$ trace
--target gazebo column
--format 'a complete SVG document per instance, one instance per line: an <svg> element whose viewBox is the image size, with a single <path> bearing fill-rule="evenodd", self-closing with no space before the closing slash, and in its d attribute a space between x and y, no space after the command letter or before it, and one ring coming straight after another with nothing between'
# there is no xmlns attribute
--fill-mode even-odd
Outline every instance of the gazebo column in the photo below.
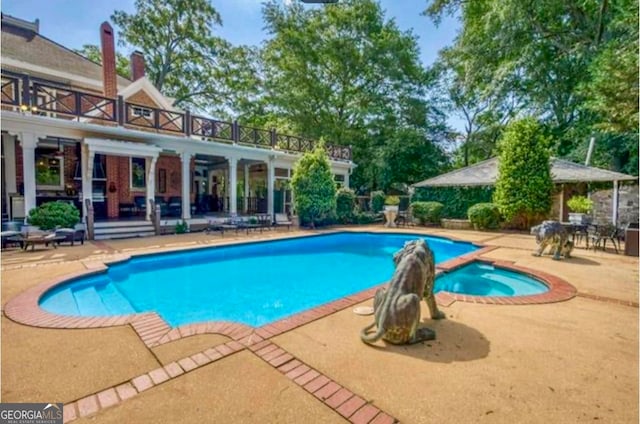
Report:
<svg viewBox="0 0 640 424"><path fill-rule="evenodd" d="M182 219L187 220L191 218L190 195L191 180L190 171L191 160L193 155L191 152L183 152L180 154L181 162L181 174L182 188L181 192L182 198L181 200L182 204Z"/></svg>
<svg viewBox="0 0 640 424"><path fill-rule="evenodd" d="M20 143L22 148L23 156L22 160L23 164L24 203L25 213L25 221L29 214L30 210L36 207L36 196L35 155L35 149L38 141L37 136L33 133L24 132L20 134Z"/></svg>
<svg viewBox="0 0 640 424"><path fill-rule="evenodd" d="M613 180L613 196L612 200L613 204L612 211L612 224L617 225L618 212L619 194L619 184L617 180Z"/></svg>
<svg viewBox="0 0 640 424"><path fill-rule="evenodd" d="M345 188L349 188L349 181L350 173L348 170L344 175L344 186Z"/></svg>

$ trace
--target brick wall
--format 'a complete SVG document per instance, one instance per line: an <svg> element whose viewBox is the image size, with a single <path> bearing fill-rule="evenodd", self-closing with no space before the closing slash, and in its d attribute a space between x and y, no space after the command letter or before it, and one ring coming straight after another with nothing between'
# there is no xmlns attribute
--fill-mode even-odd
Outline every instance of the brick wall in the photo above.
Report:
<svg viewBox="0 0 640 424"><path fill-rule="evenodd" d="M618 214L618 220L619 226L623 227L630 222L638 222L640 200L639 197L639 186L636 184L630 184L628 185L621 185L619 191ZM594 203L594 209L593 213L595 222L603 222L601 223L611 222L613 203L612 204L613 194L613 189L601 190L591 193L591 198Z"/></svg>

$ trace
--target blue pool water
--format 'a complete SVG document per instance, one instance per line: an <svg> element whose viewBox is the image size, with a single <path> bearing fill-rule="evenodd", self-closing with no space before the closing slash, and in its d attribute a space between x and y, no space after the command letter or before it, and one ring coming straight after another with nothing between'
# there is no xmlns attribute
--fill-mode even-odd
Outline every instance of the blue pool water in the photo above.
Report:
<svg viewBox="0 0 640 424"><path fill-rule="evenodd" d="M539 281L524 274L503 269L479 262L474 262L448 273L442 274L437 277L434 292L443 291L480 296L516 296L540 294L548 291L548 287Z"/></svg>
<svg viewBox="0 0 640 424"><path fill-rule="evenodd" d="M41 308L61 315L100 316L156 311L172 326L212 320L234 321L253 326L259 326L366 289L385 282L392 276L394 269L392 257L406 242L421 237L409 234L340 233L334 234L153 255L138 257L122 263L109 266L107 272L70 281L47 292L40 300ZM424 237L435 255L436 264L478 249L471 244L440 238Z"/></svg>

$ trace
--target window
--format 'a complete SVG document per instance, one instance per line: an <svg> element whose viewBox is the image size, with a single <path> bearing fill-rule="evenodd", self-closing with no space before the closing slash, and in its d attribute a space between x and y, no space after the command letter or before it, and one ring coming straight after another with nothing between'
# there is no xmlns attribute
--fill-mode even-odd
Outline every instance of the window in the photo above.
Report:
<svg viewBox="0 0 640 424"><path fill-rule="evenodd" d="M130 161L131 179L131 189L140 191L146 189L146 162L145 158L140 158L132 157Z"/></svg>
<svg viewBox="0 0 640 424"><path fill-rule="evenodd" d="M336 183L336 187L338 188L342 188L344 185L345 180L345 176L342 174L335 174L334 176L334 180Z"/></svg>
<svg viewBox="0 0 640 424"><path fill-rule="evenodd" d="M50 148L37 148L35 152L35 166L36 184L38 188L53 189L61 189L64 185L64 156L58 149Z"/></svg>
<svg viewBox="0 0 640 424"><path fill-rule="evenodd" d="M153 111L152 109L138 106L132 106L132 115L138 117L142 117L148 119L152 118Z"/></svg>

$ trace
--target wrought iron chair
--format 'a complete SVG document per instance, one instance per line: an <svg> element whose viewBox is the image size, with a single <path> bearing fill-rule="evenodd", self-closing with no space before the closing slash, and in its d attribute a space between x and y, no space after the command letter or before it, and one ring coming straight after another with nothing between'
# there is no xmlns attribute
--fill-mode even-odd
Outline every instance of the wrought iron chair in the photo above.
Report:
<svg viewBox="0 0 640 424"><path fill-rule="evenodd" d="M616 253L618 253L620 240L619 231L615 225L611 224L607 224L603 225L591 225L589 228L589 234L588 239L590 239L595 250L601 246L603 251L606 250L606 244L609 239L612 243Z"/></svg>

